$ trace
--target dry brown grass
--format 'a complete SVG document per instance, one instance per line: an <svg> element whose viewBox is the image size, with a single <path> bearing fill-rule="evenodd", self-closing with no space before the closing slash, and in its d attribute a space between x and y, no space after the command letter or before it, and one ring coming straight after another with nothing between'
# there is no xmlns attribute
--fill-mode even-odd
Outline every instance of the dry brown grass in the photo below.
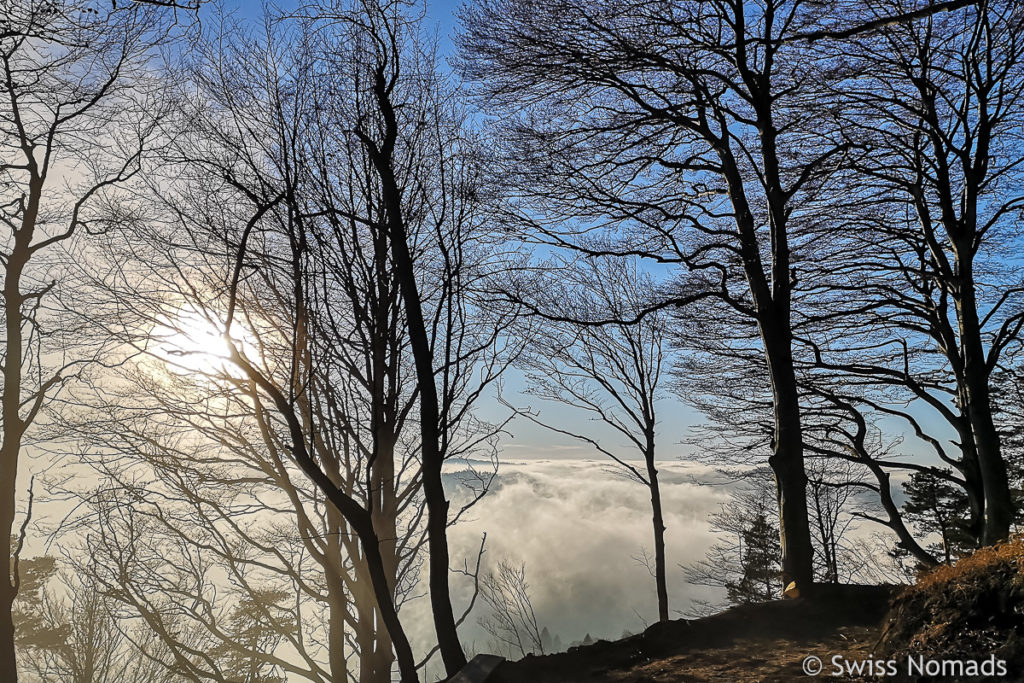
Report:
<svg viewBox="0 0 1024 683"><path fill-rule="evenodd" d="M1024 673L1024 646L1018 634L1024 633L1024 538L1016 537L1009 541L981 549L949 566L943 566L923 574L915 584L902 590L893 602L882 637L882 651L893 656L916 655L938 658L979 659L992 655L1007 661L1014 675Z"/></svg>
<svg viewBox="0 0 1024 683"><path fill-rule="evenodd" d="M950 590L963 591L981 576L985 576L1004 569L1010 569L1014 574L1014 585L1024 585L1024 536L1017 535L1009 541L980 549L972 554L962 558L952 565L943 565L922 575L916 583L907 592L926 592L938 587Z"/></svg>

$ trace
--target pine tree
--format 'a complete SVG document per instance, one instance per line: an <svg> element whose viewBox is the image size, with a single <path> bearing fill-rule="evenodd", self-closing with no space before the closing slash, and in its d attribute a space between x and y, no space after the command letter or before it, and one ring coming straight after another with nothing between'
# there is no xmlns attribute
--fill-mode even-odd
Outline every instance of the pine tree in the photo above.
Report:
<svg viewBox="0 0 1024 683"><path fill-rule="evenodd" d="M554 652L554 642L549 630L545 625L542 630L540 636L540 654L549 654Z"/></svg>
<svg viewBox="0 0 1024 683"><path fill-rule="evenodd" d="M774 483L770 471L763 469L748 473L745 483L732 492L730 503L722 505L721 510L709 516L710 529L720 538L709 550L705 558L683 568L689 583L724 589L728 604L746 604L776 599L782 592L780 534L774 519ZM697 601L686 614L694 619L722 610L728 605Z"/></svg>
<svg viewBox="0 0 1024 683"><path fill-rule="evenodd" d="M778 530L769 520L763 509L751 521L742 532L741 536L743 540L741 577L737 582L726 584L729 602L742 604L769 601L778 595L780 586L781 552Z"/></svg>
<svg viewBox="0 0 1024 683"><path fill-rule="evenodd" d="M904 517L922 534L937 534L940 540L927 548L940 556L947 563L977 548L977 541L970 532L969 508L966 491L946 480L926 472L914 472L903 487L908 500L904 505Z"/></svg>
<svg viewBox="0 0 1024 683"><path fill-rule="evenodd" d="M1000 434L1003 455L1006 465L1015 512L1013 521L1016 532L1020 532L1024 522L1024 383L1024 369L1018 367L1010 371L999 371L993 374L992 383L993 417Z"/></svg>

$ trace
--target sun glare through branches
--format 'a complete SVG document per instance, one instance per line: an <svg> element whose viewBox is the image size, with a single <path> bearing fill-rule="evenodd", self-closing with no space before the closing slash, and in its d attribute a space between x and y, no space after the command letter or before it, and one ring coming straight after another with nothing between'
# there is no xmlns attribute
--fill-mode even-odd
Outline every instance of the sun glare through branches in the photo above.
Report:
<svg viewBox="0 0 1024 683"><path fill-rule="evenodd" d="M231 361L232 346L243 353L254 346L254 335L244 330L237 323L233 325L231 337L225 337L223 322L218 320L211 311L199 311L189 307L185 307L154 326L150 336L153 343L152 352L170 372L179 375L214 378L228 375L235 376L240 374Z"/></svg>

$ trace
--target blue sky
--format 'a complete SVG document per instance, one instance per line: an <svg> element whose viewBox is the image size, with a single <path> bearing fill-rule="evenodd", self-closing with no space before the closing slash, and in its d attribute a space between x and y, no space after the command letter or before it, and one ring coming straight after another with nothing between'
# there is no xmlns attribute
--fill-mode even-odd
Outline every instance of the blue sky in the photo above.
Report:
<svg viewBox="0 0 1024 683"><path fill-rule="evenodd" d="M505 377L503 394L505 399L519 408L529 407L541 411L541 416L546 422L560 425L571 430L588 434L601 441L604 446L626 457L634 456L624 439L594 423L571 408L554 404L546 404L523 394L525 384L519 373L512 371ZM567 457L571 458L596 456L589 447L521 419L509 426L510 437L504 440L502 447L507 457ZM668 391L659 406L660 420L659 448L663 461L687 457L691 448L680 443L688 434L691 426L700 421L700 416ZM467 0L438 0L425 3L428 24L436 28L442 58L449 56L454 48L452 39L457 31L456 12ZM933 460L933 454L909 432L907 425L897 420L884 420L884 427L891 432L890 436L902 433L908 439L903 450ZM261 14L263 2L248 0L222 0L223 6L240 18L257 20ZM503 422L508 412L493 397L478 404L480 417L491 422ZM930 429L949 439L948 428L930 410L924 409L916 416ZM272 0L271 7L285 8L297 6L301 0ZM205 5L204 11L214 12L214 5Z"/></svg>
<svg viewBox="0 0 1024 683"><path fill-rule="evenodd" d="M555 404L547 404L524 394L525 384L519 373L512 371L504 379L503 397L518 408L529 407L539 411L546 422L591 435L608 448L627 458L634 456L624 439L594 423L571 408ZM502 447L506 457L576 458L597 456L590 447L521 419L509 426L510 437L504 440ZM700 421L700 416L673 395L666 380L666 396L659 404L660 421L659 448L663 461L686 459L691 447L681 444L693 425ZM438 0L425 3L428 26L436 27L442 58L449 56L454 48L452 39L457 31L456 12L467 0ZM896 419L887 419L882 422L890 437L902 434L907 440L902 450L908 454L935 460L931 450L913 436L906 424ZM257 20L265 3L251 0L222 0L222 6L239 18ZM480 418L494 422L503 422L508 411L492 397L478 404ZM928 409L912 410L926 427L944 438L951 438L948 427ZM301 0L270 0L270 7L286 8L297 6ZM214 4L204 6L204 11L214 12Z"/></svg>
<svg viewBox="0 0 1024 683"><path fill-rule="evenodd" d="M451 50L451 42L450 38L455 26L455 12L462 3L461 0L439 0L426 3L426 8L429 21L438 26L442 51L446 53ZM243 17L255 18L260 15L264 3L252 0L223 0L223 6ZM300 3L291 0L277 0L270 3L270 6L283 7L295 6ZM212 5L206 5L204 11L212 11Z"/></svg>
<svg viewBox="0 0 1024 683"><path fill-rule="evenodd" d="M457 0L439 0L438 2L428 3L427 8L428 15L432 21L438 25L441 41L441 49L446 52L451 49L451 44L450 39L455 29L456 21L454 14L462 3Z"/></svg>

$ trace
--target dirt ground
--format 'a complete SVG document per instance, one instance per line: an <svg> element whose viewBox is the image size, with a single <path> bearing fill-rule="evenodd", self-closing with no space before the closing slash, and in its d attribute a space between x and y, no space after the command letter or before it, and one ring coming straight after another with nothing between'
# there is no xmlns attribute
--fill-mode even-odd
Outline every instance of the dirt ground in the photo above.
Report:
<svg viewBox="0 0 1024 683"><path fill-rule="evenodd" d="M600 641L590 646L572 648L569 652L545 656L531 656L517 662L504 662L487 682L502 683L694 683L728 681L739 683L774 683L815 679L806 676L801 667L806 656L815 655L823 660L824 670L819 677L825 680L859 681L872 680L861 676L832 676L832 656L839 655L850 661L868 660L878 641L891 592L889 587L845 586L825 589L812 600L804 598L733 608L721 614L693 621L680 620L652 626L641 634L615 642Z"/></svg>

